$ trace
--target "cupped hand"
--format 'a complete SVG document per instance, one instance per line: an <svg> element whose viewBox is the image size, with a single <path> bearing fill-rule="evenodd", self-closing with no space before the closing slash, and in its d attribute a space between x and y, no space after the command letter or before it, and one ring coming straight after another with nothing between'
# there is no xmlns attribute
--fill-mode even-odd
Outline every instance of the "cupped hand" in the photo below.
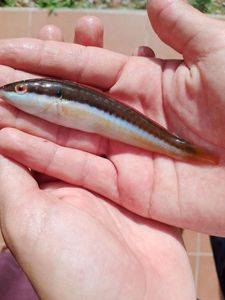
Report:
<svg viewBox="0 0 225 300"><path fill-rule="evenodd" d="M148 9L153 27L162 39L184 55L184 61L166 61L152 58L138 57L129 57L98 48L49 41L45 42L37 40L26 39L2 41L0 47L0 62L6 66L1 66L1 83L34 76L28 73L37 71L42 75L61 77L98 87L139 110L180 136L209 149L220 157L220 164L216 166L201 166L175 161L163 156L138 149L99 137L59 127L24 114L2 103L1 108L1 127L15 127L30 134L29 136L11 129L2 130L0 136L0 150L2 154L15 158L22 164L29 164L31 168L85 188L119 204L140 215L174 225L216 234L224 234L224 222L223 213L225 209L224 200L225 187L224 182L225 177L224 160L223 123L224 117L223 84L221 79L224 69L224 42L222 38L225 29L223 22L208 18L181 1L155 1L151 0ZM43 140L38 137L52 141L41 148ZM26 143L16 142L25 138Z"/></svg>
<svg viewBox="0 0 225 300"><path fill-rule="evenodd" d="M106 201L99 196L88 191L57 180L50 180L37 183L25 168L5 158L0 157L0 165L1 169L0 178L1 185L0 196L1 226L7 244L32 283L40 299L133 299L155 299L159 300L170 299L196 299L191 271L188 259L182 244L179 231L168 226L139 217Z"/></svg>

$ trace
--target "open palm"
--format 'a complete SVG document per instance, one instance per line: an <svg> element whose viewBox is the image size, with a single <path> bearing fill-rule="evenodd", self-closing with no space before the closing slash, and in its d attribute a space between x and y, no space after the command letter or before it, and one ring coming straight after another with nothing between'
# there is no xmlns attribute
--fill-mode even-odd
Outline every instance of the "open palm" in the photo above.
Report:
<svg viewBox="0 0 225 300"><path fill-rule="evenodd" d="M28 276L41 299L181 299L196 299L191 272L187 256L181 242L179 231L168 226L136 216L83 189L57 181L46 182L37 186L36 182L25 169L5 159L1 159L1 166L3 170L0 176L8 178L5 182L4 189L10 189L16 192L10 194L1 209L6 211L1 219L3 226L3 233L10 248Z"/></svg>
<svg viewBox="0 0 225 300"><path fill-rule="evenodd" d="M10 223L11 214L27 221L19 225L24 240L25 226L28 252L33 248L39 262L45 263L49 270L54 269L54 277L40 277L37 268L30 268L30 256L18 253L17 257L39 293L48 299L49 290L45 284L50 280L48 287L55 283L64 285L66 275L68 286L78 293L77 299L98 297L109 289L108 285L113 282L113 289L102 299L115 299L120 294L122 299L153 299L184 299L183 289L186 285L187 299L195 299L187 259L175 229L146 219L152 219L176 226L186 227L210 233L224 234L224 218L225 170L223 166L224 153L223 126L224 115L223 86L219 78L223 76L224 42L220 41L218 32L224 33L224 27L222 23L207 19L181 2L165 1L151 1L150 13L153 25L162 38L184 55L185 61L165 61L140 57L127 57L101 49L54 42L42 42L38 40L20 40L2 41L0 48L0 63L8 66L1 66L1 83L33 77L37 65L39 75L56 76L77 81L101 88L120 100L127 103L186 139L209 148L220 156L220 165L213 167L187 164L99 137L60 127L24 114L2 102L0 112L1 127L13 127L2 129L0 133L0 153L34 170L58 179L40 184L41 191L27 170L2 158L1 167L8 166L0 176L3 183L3 193L12 188L18 193L2 197L10 208L8 217L3 215L3 222ZM15 223L2 231L7 239L7 229L19 244ZM114 202L136 214L132 214L113 205ZM61 299L56 288L53 299ZM213 38L212 44L208 45L209 36ZM174 278L168 277L171 272L175 273ZM13 241L7 243L14 249ZM179 279L180 286L175 288ZM144 219L136 215L148 217Z"/></svg>

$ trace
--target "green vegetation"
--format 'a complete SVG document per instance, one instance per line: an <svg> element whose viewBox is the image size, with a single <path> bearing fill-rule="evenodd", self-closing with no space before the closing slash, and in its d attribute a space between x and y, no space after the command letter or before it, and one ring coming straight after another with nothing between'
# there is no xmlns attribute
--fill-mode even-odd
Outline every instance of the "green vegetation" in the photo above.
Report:
<svg viewBox="0 0 225 300"><path fill-rule="evenodd" d="M216 0L189 0L190 4L191 4L196 8L205 13L224 13L224 1Z"/></svg>
<svg viewBox="0 0 225 300"><path fill-rule="evenodd" d="M104 9L105 8L118 8L141 9L145 9L147 0L0 0L0 7L33 7L46 8L52 11L57 8L100 8ZM221 14L225 13L224 0L188 0L192 5L201 11L205 13L221 13Z"/></svg>
<svg viewBox="0 0 225 300"><path fill-rule="evenodd" d="M210 10L210 6L212 1L210 0L191 0L190 3L195 7L201 11L204 12L208 12Z"/></svg>
<svg viewBox="0 0 225 300"><path fill-rule="evenodd" d="M51 10L58 8L73 8L74 6L74 1L72 0L42 0L38 0L36 1L35 2L36 6L40 7L41 8L47 8Z"/></svg>
<svg viewBox="0 0 225 300"><path fill-rule="evenodd" d="M0 6L15 7L36 7L52 9L59 8L122 8L141 9L145 9L147 0L0 0Z"/></svg>

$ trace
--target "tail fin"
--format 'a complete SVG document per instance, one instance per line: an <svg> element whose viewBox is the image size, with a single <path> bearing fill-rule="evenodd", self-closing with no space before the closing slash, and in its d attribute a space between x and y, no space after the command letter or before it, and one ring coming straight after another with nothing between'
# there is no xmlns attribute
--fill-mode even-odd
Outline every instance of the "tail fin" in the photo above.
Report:
<svg viewBox="0 0 225 300"><path fill-rule="evenodd" d="M213 153L207 150L195 145L187 143L187 150L185 160L198 164L205 164L218 165L219 163L219 157Z"/></svg>

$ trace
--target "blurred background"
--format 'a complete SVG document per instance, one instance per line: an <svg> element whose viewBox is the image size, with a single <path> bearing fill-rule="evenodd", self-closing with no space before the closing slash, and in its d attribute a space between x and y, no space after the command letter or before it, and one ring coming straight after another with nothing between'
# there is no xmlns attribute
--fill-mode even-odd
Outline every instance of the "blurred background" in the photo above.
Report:
<svg viewBox="0 0 225 300"><path fill-rule="evenodd" d="M147 0L57 0L0 0L0 6L7 7L36 7L53 9L58 8L97 8L101 9L110 8L114 8L137 9L145 9ZM192 5L201 11L207 13L223 14L225 10L224 9L224 1L220 0L188 0Z"/></svg>

